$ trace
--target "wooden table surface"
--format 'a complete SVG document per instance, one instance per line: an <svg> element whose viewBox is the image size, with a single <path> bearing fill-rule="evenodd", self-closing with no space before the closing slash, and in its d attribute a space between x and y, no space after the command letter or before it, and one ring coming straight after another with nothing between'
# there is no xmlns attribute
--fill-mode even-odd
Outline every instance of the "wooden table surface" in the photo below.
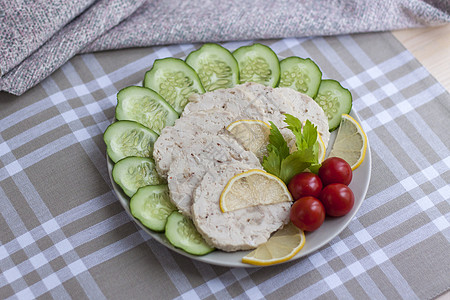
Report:
<svg viewBox="0 0 450 300"><path fill-rule="evenodd" d="M406 47L437 80L445 87L447 91L450 91L450 24L441 26L393 31L394 36Z"/></svg>
<svg viewBox="0 0 450 300"><path fill-rule="evenodd" d="M443 85L446 90L450 92L450 24L442 25L444 26L401 30L397 31L393 31L394 36L408 49L429 72ZM435 300L446 300L450 299L450 291L440 296Z"/></svg>

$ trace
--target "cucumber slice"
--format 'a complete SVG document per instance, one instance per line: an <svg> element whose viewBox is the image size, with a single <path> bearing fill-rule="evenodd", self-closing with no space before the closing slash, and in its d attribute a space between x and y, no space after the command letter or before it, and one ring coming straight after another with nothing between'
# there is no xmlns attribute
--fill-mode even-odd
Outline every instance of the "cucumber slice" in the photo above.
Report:
<svg viewBox="0 0 450 300"><path fill-rule="evenodd" d="M177 112L158 94L152 90L144 87L132 86L121 89L117 95L118 104L117 104L115 116L117 120L130 120L135 121L151 129L159 135L163 127L173 125L175 121L179 116Z"/></svg>
<svg viewBox="0 0 450 300"><path fill-rule="evenodd" d="M309 58L305 59L298 57L288 57L280 62L281 73L279 87L288 87L293 89L299 92L307 95L313 98L316 96L321 82L322 73L316 63Z"/></svg>
<svg viewBox="0 0 450 300"><path fill-rule="evenodd" d="M158 185L166 183L159 175L156 170L154 161L150 158L136 157L126 157L115 164L112 171L112 176L115 182L122 188L126 195L132 197L137 191L141 187L149 185Z"/></svg>
<svg viewBox="0 0 450 300"><path fill-rule="evenodd" d="M176 211L175 211L168 217L165 229L165 235L171 244L176 247L180 248L188 253L195 255L204 255L211 252L215 249L207 244L203 238L197 230L191 220L187 217Z"/></svg>
<svg viewBox="0 0 450 300"><path fill-rule="evenodd" d="M238 84L239 84L239 68L236 60L229 50L217 44L204 44L201 48L190 53L186 59L186 63L192 67L198 74L202 84L206 91L212 91L223 88L230 88Z"/></svg>
<svg viewBox="0 0 450 300"><path fill-rule="evenodd" d="M331 132L338 128L341 120L341 115L350 113L352 106L352 96L349 90L342 87L340 83L334 80L326 79L328 80L322 80L316 97L314 100L321 106L325 113L328 119L329 127L329 131Z"/></svg>
<svg viewBox="0 0 450 300"><path fill-rule="evenodd" d="M112 161L116 162L128 156L152 157L153 145L158 136L154 131L134 121L118 121L113 123L106 129L103 137L107 148L107 152Z"/></svg>
<svg viewBox="0 0 450 300"><path fill-rule="evenodd" d="M144 82L144 86L153 90L159 94L179 113L181 113L188 102L188 98L191 94L196 93L203 94L205 91L196 72L187 64L183 60L175 58L166 58L164 59L159 59L154 62L152 69L146 72Z"/></svg>
<svg viewBox="0 0 450 300"><path fill-rule="evenodd" d="M273 87L277 87L280 77L280 66L278 58L270 47L260 44L254 44L250 46L244 46L239 48L233 52L233 55L237 60L240 71L240 83L250 82L254 82Z"/></svg>
<svg viewBox="0 0 450 300"><path fill-rule="evenodd" d="M169 195L169 190L167 185L157 185L155 186L146 186L139 188L137 192L132 197L130 201L130 210L133 216L139 220L142 224L153 231L162 232L164 231L168 216L177 208L170 202Z"/></svg>

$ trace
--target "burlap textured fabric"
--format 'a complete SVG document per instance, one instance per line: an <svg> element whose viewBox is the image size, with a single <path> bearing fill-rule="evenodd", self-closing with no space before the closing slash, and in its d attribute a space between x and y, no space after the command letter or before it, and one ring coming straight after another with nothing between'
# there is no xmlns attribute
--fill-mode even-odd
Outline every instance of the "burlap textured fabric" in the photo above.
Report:
<svg viewBox="0 0 450 300"><path fill-rule="evenodd" d="M337 0L229 1L211 0L207 1L151 0L125 0L103 1L85 0L72 2L62 1L49 1L35 2L14 0L10 1L2 0L0 7L0 89L17 95L21 94L44 79L76 54L102 50L193 42L222 41L327 35L374 31L380 31L428 25L435 25L450 21L450 2L445 0L396 0L374 1L370 0L354 1Z"/></svg>

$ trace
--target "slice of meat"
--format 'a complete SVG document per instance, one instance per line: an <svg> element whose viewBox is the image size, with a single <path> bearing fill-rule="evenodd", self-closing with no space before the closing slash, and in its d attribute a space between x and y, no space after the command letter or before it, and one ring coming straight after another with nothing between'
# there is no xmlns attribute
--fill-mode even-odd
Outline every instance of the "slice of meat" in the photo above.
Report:
<svg viewBox="0 0 450 300"><path fill-rule="evenodd" d="M182 115L185 116L197 111L209 110L214 108L223 110L231 113L235 117L248 115L258 117L262 117L270 115L277 110L275 106L266 105L267 103L262 95L265 91L264 86L259 84L252 83L248 84L256 87L252 89L246 87L247 84L237 86L233 88L226 89L222 89L199 95L194 93L189 99L190 103L187 104Z"/></svg>
<svg viewBox="0 0 450 300"><path fill-rule="evenodd" d="M323 110L313 99L306 95L300 93L289 88L274 88L255 83L246 83L230 89L225 89L199 95L195 94L190 97L190 103L186 106L182 116L187 116L195 112L212 109L220 109L231 113L235 119L258 119L267 122L272 121L280 130L288 126L284 121L284 114L290 114L298 118L303 122L308 119L317 126L318 131L322 136L323 141L328 144L330 134L327 119Z"/></svg>
<svg viewBox="0 0 450 300"><path fill-rule="evenodd" d="M185 143L183 147L179 149L178 155L172 162L169 169L167 179L170 192L170 199L177 207L180 212L189 217L191 213L192 198L193 192L204 176L210 169L220 165L235 162L243 162L254 168L261 168L261 164L255 155L251 152L246 150L235 140L226 134L215 135L207 134L202 134L191 140L190 144Z"/></svg>
<svg viewBox="0 0 450 300"><path fill-rule="evenodd" d="M269 205L264 205L242 209L226 213L222 213L219 206L220 196L227 182L235 175L255 168L249 165L239 162L223 164L210 169L204 176L203 179L195 191L193 199L192 212L193 221L198 230L209 244L217 248L228 252L232 251L253 249L267 241L271 234L289 221L289 215L291 203L287 202Z"/></svg>
<svg viewBox="0 0 450 300"><path fill-rule="evenodd" d="M267 122L271 121L278 127L285 138L289 141L291 147L295 142L293 134L287 129L283 114L288 113L294 115L302 121L308 119L316 125L326 145L328 144L329 136L327 120L323 111L314 100L307 96L288 88L273 88L254 83L248 83L229 89L224 89L199 95L195 95L190 98L190 102L186 107L181 118L177 120L174 126L164 128L154 146L153 156L155 160L157 171L163 178L167 178L167 174L173 159L179 156L179 150L184 147L194 138L200 134L217 134L222 131L233 121L243 119L257 119Z"/></svg>
<svg viewBox="0 0 450 300"><path fill-rule="evenodd" d="M210 133L215 135L222 130L224 130L227 125L233 121L233 116L231 113L217 109L213 109L206 111L199 111L183 117L177 120L174 125L163 129L160 136L156 141L154 145L153 157L155 161L158 173L164 178L167 178L167 173L173 161L173 159L179 156L179 151L184 148L200 135Z"/></svg>

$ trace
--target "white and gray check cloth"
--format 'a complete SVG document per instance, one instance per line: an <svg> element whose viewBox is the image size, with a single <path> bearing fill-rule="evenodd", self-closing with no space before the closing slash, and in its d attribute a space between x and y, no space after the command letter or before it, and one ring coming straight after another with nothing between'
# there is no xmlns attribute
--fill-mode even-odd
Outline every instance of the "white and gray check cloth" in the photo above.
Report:
<svg viewBox="0 0 450 300"><path fill-rule="evenodd" d="M372 154L372 175L368 194L356 216L345 230L322 249L302 259L278 266L250 269L218 267L194 261L173 252L158 243L133 223L115 198L108 175L102 134L113 119L117 90L140 82L155 59L172 56L182 58L200 45L183 44L174 46L132 49L76 56L41 83L20 97L0 93L0 299L65 298L116 299L263 299L352 299L430 299L447 291L450 286L450 138L449 129L450 95L388 32L320 38L288 39L265 41L281 58L293 55L313 58L322 69L324 78L334 78L350 89L354 97L354 108L362 119L362 125L370 142ZM230 50L252 42L233 42L223 44Z"/></svg>

